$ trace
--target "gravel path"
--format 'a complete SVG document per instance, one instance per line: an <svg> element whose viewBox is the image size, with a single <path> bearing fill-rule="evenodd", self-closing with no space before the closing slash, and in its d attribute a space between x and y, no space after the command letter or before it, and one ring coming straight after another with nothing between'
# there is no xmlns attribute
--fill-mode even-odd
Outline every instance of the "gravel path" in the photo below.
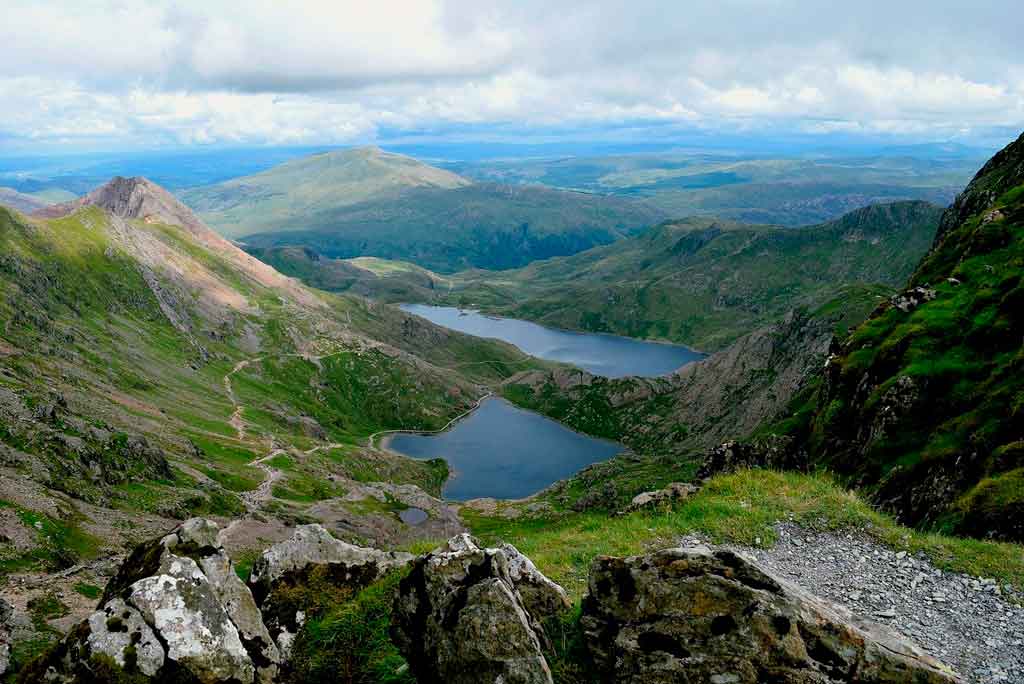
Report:
<svg viewBox="0 0 1024 684"><path fill-rule="evenodd" d="M967 681L979 684L1009 683L1024 684L1024 608L1020 604L1024 595L991 580L939 570L924 558L893 551L861 533L827 534L809 532L791 523L778 524L778 542L771 548L731 547L750 556L766 568L824 598L830 599L862 617L887 625L958 671Z"/></svg>

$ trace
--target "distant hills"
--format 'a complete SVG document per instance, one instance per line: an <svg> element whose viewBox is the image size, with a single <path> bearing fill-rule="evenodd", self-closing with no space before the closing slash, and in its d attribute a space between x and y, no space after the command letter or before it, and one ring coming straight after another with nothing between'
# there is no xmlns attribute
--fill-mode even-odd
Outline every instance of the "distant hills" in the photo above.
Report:
<svg viewBox="0 0 1024 684"><path fill-rule="evenodd" d="M472 267L501 269L521 266L537 259L579 252L592 246L614 242L666 217L664 213L634 199L610 197L532 186L475 183L459 175L423 163L412 158L366 147L303 157L258 174L184 192L181 197L214 228L255 248L303 245L329 257L371 256L408 260L437 271L448 272Z"/></svg>
<svg viewBox="0 0 1024 684"><path fill-rule="evenodd" d="M557 327L681 342L708 351L721 349L744 334L774 322L792 308L829 306L847 312L838 325L855 325L884 297L906 280L931 243L942 209L928 203L911 201L869 206L825 224L794 229L744 224L709 218L693 218L660 224L635 237L568 256L535 262L521 269L502 271L469 270L450 275L439 274L409 263L374 259L335 260L307 248L251 249L252 253L280 270L317 287L402 302L424 302L480 308L488 312L533 320Z"/></svg>
<svg viewBox="0 0 1024 684"><path fill-rule="evenodd" d="M947 206L989 153L981 150L945 145L894 147L858 157L850 152L809 156L759 156L696 151L455 162L445 165L462 175L482 181L535 184L643 199L673 217L707 216L744 222L796 226L825 222L870 204L916 199Z"/></svg>
<svg viewBox="0 0 1024 684"><path fill-rule="evenodd" d="M0 187L0 205L25 213L30 213L48 206L54 203L68 200L74 197L72 193L54 189L29 193L24 193L8 187Z"/></svg>

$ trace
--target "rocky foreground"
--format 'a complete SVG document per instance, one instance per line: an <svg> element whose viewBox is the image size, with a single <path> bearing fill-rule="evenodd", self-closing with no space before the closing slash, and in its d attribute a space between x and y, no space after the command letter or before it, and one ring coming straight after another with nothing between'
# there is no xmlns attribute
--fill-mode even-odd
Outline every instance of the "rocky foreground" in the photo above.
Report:
<svg viewBox="0 0 1024 684"><path fill-rule="evenodd" d="M293 681L290 661L293 645L307 618L299 597L305 592L344 598L392 573L402 574L393 597L390 636L418 682L552 683L552 625L565 619L571 605L566 593L511 544L489 549L467 534L460 534L432 552L419 556L358 547L335 539L320 525L299 526L291 538L270 548L256 561L248 583L240 580L220 541L224 532L213 522L198 518L187 521L171 533L138 546L109 583L94 613L72 629L58 645L20 674L20 681L67 684L93 682L264 683ZM599 557L593 562L578 624L592 681L828 684L841 682L947 684L964 681L955 672L885 626L868 622L784 579L772 565L731 550L690 545L630 558Z"/></svg>

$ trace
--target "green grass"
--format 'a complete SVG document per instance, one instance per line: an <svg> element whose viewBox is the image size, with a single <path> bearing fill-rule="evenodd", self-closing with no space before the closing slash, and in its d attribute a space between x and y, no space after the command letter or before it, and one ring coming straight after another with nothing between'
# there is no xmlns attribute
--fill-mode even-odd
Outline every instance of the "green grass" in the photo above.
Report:
<svg viewBox="0 0 1024 684"><path fill-rule="evenodd" d="M98 600L103 592L103 588L84 582L78 582L73 587L76 592L91 600Z"/></svg>
<svg viewBox="0 0 1024 684"><path fill-rule="evenodd" d="M677 505L660 510L640 512L613 518L602 512L571 514L520 520L484 517L466 510L462 512L473 532L489 543L508 541L525 554L543 571L578 599L584 593L590 564L597 555L625 556L676 545L681 536L697 533L717 543L772 545L775 537L773 527L777 521L789 520L813 530L861 530L888 545L911 552L923 551L938 567L1024 586L1024 556L1017 545L928 534L901 527L886 516L872 509L861 497L836 485L834 481L823 475L806 475L760 470L749 470L714 478L697 495Z"/></svg>
<svg viewBox="0 0 1024 684"><path fill-rule="evenodd" d="M293 653L291 682L343 682L355 684L412 684L416 681L409 672L404 659L392 643L388 634L394 593L402 573L394 572L382 580L362 590L351 599L343 602L307 622L297 638Z"/></svg>

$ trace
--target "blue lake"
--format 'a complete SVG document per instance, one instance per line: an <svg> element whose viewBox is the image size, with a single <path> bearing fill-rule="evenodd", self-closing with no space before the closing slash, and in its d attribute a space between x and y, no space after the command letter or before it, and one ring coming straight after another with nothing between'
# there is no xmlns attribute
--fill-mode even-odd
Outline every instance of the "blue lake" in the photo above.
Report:
<svg viewBox="0 0 1024 684"><path fill-rule="evenodd" d="M558 422L514 406L503 399L493 397L484 400L479 408L444 432L430 435L397 433L383 437L382 446L414 458L445 458L452 473L443 490L446 499L463 500L480 497L519 498L530 495L592 463L605 460L624 450L622 445L576 433Z"/></svg>
<svg viewBox="0 0 1024 684"><path fill-rule="evenodd" d="M581 333L549 328L527 321L489 316L473 311L419 304L404 304L401 309L448 328L480 337L494 338L511 343L526 353L539 358L571 364L595 374L610 377L665 375L691 362L701 359L705 355L680 345L664 344L605 334Z"/></svg>

